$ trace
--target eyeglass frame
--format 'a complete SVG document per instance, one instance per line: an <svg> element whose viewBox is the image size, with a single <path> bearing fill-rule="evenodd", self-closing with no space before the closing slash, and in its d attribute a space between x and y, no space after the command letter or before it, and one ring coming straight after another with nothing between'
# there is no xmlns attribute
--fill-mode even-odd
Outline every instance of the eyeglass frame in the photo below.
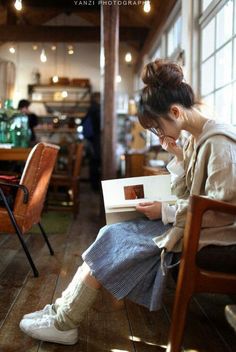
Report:
<svg viewBox="0 0 236 352"><path fill-rule="evenodd" d="M152 127L147 129L158 137L161 138L159 137L164 137L164 135L161 129L159 128Z"/></svg>

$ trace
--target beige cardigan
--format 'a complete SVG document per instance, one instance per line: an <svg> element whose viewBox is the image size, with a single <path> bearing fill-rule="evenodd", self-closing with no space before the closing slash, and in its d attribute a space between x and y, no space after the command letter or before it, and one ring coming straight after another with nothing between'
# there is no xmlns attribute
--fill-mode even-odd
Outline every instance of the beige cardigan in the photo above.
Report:
<svg viewBox="0 0 236 352"><path fill-rule="evenodd" d="M231 203L236 205L236 131L231 125L221 125L211 121L205 126L195 146L192 136L184 148L184 164L185 176L176 180L172 187L172 192L178 196L176 218L173 227L162 235L153 239L159 248L165 248L169 251L180 252L182 247L182 241L190 195L199 195ZM225 245L236 244L236 220L234 216L212 211L207 211L203 218L202 228L199 249L209 244L220 245Z"/></svg>

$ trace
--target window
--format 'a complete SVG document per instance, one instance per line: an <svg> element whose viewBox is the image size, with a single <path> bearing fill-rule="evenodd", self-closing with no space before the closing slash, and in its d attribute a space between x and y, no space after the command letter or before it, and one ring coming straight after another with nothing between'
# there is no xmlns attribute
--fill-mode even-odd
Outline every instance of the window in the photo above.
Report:
<svg viewBox="0 0 236 352"><path fill-rule="evenodd" d="M153 61L157 59L161 58L161 46L159 45L153 54L150 59L150 61Z"/></svg>
<svg viewBox="0 0 236 352"><path fill-rule="evenodd" d="M180 48L181 44L181 18L179 15L177 18L169 29L167 33L167 57L172 57L172 56L177 49Z"/></svg>
<svg viewBox="0 0 236 352"><path fill-rule="evenodd" d="M203 0L202 3L202 11L206 11L205 10L209 5L212 1L213 0Z"/></svg>
<svg viewBox="0 0 236 352"><path fill-rule="evenodd" d="M236 15L236 0L226 0L228 1L215 2L218 4L210 14L205 16L203 11L203 19L201 25L201 59L200 63L201 95L207 105L214 105L217 118L222 122L236 124L236 107L233 98L235 93L236 79L236 22L234 14ZM201 2L204 10L212 2L214 5L214 0L206 0Z"/></svg>

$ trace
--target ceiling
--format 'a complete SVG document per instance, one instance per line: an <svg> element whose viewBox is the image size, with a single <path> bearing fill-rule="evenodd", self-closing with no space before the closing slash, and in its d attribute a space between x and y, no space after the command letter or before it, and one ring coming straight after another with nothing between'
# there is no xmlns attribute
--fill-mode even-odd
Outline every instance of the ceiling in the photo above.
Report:
<svg viewBox="0 0 236 352"><path fill-rule="evenodd" d="M68 0L22 0L23 8L20 12L15 9L13 5L15 0L0 0L0 44L7 42L92 42L96 42L100 41L100 25L101 1L97 0L86 1ZM157 36L174 6L177 0L150 0L151 6L151 10L148 14L143 11L143 0L129 0L134 5L126 5L128 0L119 0L124 4L119 6L119 15L120 27L119 36L120 42L124 42L136 49L139 55L138 62L141 62L144 56L150 49ZM68 20L59 24L55 20L63 15ZM70 20L72 19L78 19L78 23ZM110 2L116 0L109 0Z"/></svg>

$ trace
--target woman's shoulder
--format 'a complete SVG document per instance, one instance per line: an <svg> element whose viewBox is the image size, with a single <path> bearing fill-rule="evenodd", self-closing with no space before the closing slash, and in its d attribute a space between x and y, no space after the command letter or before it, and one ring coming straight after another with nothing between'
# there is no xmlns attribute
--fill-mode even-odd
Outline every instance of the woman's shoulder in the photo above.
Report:
<svg viewBox="0 0 236 352"><path fill-rule="evenodd" d="M230 125L214 123L211 123L204 129L197 143L197 147L198 146L213 144L221 144L228 143L234 145L236 148L236 130L234 126Z"/></svg>

